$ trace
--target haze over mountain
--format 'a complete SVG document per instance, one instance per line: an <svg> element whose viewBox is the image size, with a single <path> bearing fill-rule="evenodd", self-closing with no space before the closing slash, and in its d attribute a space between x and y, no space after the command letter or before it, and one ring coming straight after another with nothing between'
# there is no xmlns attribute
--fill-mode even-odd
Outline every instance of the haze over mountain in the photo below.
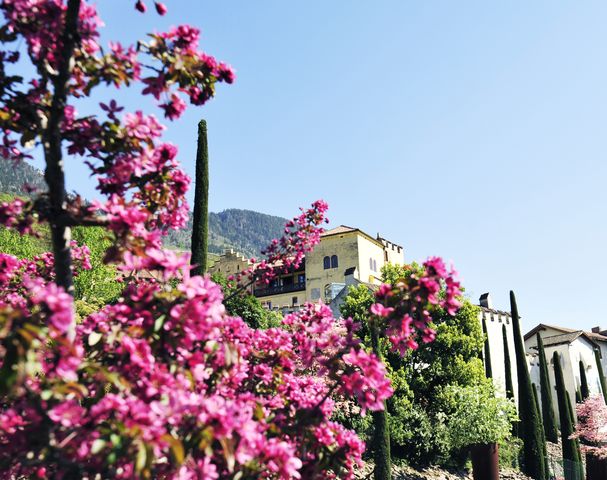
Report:
<svg viewBox="0 0 607 480"><path fill-rule="evenodd" d="M209 212L209 253L221 254L226 249L231 248L247 256L258 256L260 251L273 239L281 236L286 219L249 210L235 209L228 209L218 213ZM7 160L0 160L0 193L7 193L15 195L28 195L23 185L27 184L39 190L46 190L43 173L26 162L14 163ZM185 228L178 231L171 231L166 238L166 246L185 250L190 248L190 241L192 224L191 217Z"/></svg>

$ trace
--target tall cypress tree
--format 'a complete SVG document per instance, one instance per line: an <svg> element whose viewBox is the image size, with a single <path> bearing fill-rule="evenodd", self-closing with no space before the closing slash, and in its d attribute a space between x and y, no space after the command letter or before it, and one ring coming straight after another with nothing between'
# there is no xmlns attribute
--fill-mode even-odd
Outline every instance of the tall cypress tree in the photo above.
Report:
<svg viewBox="0 0 607 480"><path fill-rule="evenodd" d="M548 458L547 453L546 440L544 432L544 428L541 415L540 404L538 399L537 390L537 386L532 382L532 390L536 413L538 417L540 425L540 429L542 436L543 455L546 460Z"/></svg>
<svg viewBox="0 0 607 480"><path fill-rule="evenodd" d="M492 372L491 359L490 348L487 329L485 319L483 315L482 321L482 325L484 337L485 339L484 346L485 372L487 378L492 378Z"/></svg>
<svg viewBox="0 0 607 480"><path fill-rule="evenodd" d="M510 356L508 343L506 326L502 324L503 347L504 353L505 375L505 385L507 398L514 398L513 384L512 377Z"/></svg>
<svg viewBox="0 0 607 480"><path fill-rule="evenodd" d="M585 368L582 360L579 361L580 376L580 380L581 384L580 389L581 400L583 401L587 399L589 396L589 390L588 383L586 375L586 370Z"/></svg>
<svg viewBox="0 0 607 480"><path fill-rule="evenodd" d="M581 480L582 476L581 455L576 441L569 438L574 433L571 405L570 399L565 387L565 383L559 356L557 352L554 352L553 359L557 397L561 430L561 438L563 459L565 463L565 480Z"/></svg>
<svg viewBox="0 0 607 480"><path fill-rule="evenodd" d="M550 380L546 358L542 339L538 331L536 338L538 349L540 372L540 382L541 398L543 425L546 439L553 443L558 443L558 431L553 408L552 389L551 390Z"/></svg>
<svg viewBox="0 0 607 480"><path fill-rule="evenodd" d="M601 388L604 400L607 405L607 384L600 359L600 352L597 348L594 352L597 369L599 376Z"/></svg>
<svg viewBox="0 0 607 480"><path fill-rule="evenodd" d="M523 441L523 462L522 471L536 480L545 480L547 476L546 458L544 454L546 447L537 409L533 397L533 391L527 364L525 351L520 328L520 320L514 292L510 291L511 312L513 323L513 330L515 345L515 352L517 364L519 411L520 422L518 428L519 434Z"/></svg>
<svg viewBox="0 0 607 480"><path fill-rule="evenodd" d="M207 133L207 126L205 120L201 120L198 125L198 139L196 159L195 188L192 235L191 240L191 263L194 267L191 272L192 275L200 275L206 273L207 267L208 243L208 200L209 178L209 167Z"/></svg>
<svg viewBox="0 0 607 480"><path fill-rule="evenodd" d="M374 429L373 440L373 452L375 464L374 475L375 480L392 480L391 469L390 434L388 422L388 417L385 402L384 409L380 411L374 411L372 414ZM380 359L384 359L380 348L380 344L378 328L375 322L371 322L370 327L370 333L372 346L372 350Z"/></svg>

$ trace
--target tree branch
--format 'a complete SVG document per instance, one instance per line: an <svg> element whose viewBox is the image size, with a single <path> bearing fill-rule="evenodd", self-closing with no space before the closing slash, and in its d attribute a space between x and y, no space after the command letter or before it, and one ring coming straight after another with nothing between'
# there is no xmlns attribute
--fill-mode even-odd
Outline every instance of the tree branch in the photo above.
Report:
<svg viewBox="0 0 607 480"><path fill-rule="evenodd" d="M73 295L74 290L71 266L71 256L70 245L71 233L70 228L60 221L65 211L66 194L62 152L62 142L61 125L63 121L73 56L78 40L78 18L81 0L68 0L64 30L61 36L61 49L58 53L59 60L58 73L53 79L54 92L50 109L47 127L43 134L43 141L46 164L45 179L48 185L51 210L51 233L55 263L56 283L61 286L69 293Z"/></svg>

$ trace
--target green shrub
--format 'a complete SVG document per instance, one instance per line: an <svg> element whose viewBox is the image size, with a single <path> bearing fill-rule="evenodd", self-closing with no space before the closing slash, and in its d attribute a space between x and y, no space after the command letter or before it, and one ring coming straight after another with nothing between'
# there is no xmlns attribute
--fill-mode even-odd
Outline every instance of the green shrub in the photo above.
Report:
<svg viewBox="0 0 607 480"><path fill-rule="evenodd" d="M511 432L511 424L516 418L516 409L513 401L509 399L495 396L492 388L484 386L451 386L447 388L445 393L454 397L456 407L454 411L448 418L449 437L452 445L455 449L464 448L476 444L483 444L498 443L508 438Z"/></svg>

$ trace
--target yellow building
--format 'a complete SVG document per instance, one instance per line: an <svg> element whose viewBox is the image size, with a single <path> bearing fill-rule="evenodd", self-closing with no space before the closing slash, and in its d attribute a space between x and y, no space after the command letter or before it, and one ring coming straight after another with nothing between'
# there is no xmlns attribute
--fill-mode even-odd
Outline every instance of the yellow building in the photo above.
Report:
<svg viewBox="0 0 607 480"><path fill-rule="evenodd" d="M353 281L371 284L380 284L381 268L387 263L402 264L404 257L403 248L379 236L373 237L359 229L341 225L323 233L319 244L308 254L300 268L280 276L269 285L255 285L250 290L262 303L266 308L287 311L295 309L306 302L316 302L320 300L328 304L335 298L346 285L346 271L348 271L349 283ZM229 250L209 269L210 273L218 272L226 276L236 273L249 265L247 259Z"/></svg>

